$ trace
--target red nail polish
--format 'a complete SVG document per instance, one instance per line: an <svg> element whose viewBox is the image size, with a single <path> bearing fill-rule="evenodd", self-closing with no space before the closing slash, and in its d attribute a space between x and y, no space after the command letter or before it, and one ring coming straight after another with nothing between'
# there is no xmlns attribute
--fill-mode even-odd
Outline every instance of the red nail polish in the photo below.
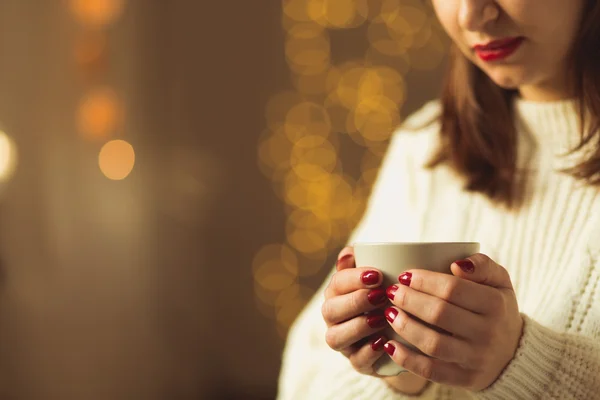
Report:
<svg viewBox="0 0 600 400"><path fill-rule="evenodd" d="M393 323L398 314L398 310L392 307L390 307L385 310L385 315L387 319L390 323Z"/></svg>
<svg viewBox="0 0 600 400"><path fill-rule="evenodd" d="M395 346L392 344L388 342L389 343L385 343L384 346L383 345L385 351L392 357L395 351Z"/></svg>
<svg viewBox="0 0 600 400"><path fill-rule="evenodd" d="M461 269L463 271L470 274L474 272L475 267L473 262L470 260L466 259L464 260L460 260L455 262Z"/></svg>
<svg viewBox="0 0 600 400"><path fill-rule="evenodd" d="M382 315L373 315L371 316L367 316L367 323L371 328L375 329L383 327L386 324L385 319Z"/></svg>
<svg viewBox="0 0 600 400"><path fill-rule="evenodd" d="M386 300L386 292L382 289L375 289L370 291L367 295L368 299L369 302L374 305L378 305L382 303Z"/></svg>
<svg viewBox="0 0 600 400"><path fill-rule="evenodd" d="M336 265L336 267L339 267L340 264L345 261L350 259L352 256L352 254L347 254L337 260Z"/></svg>
<svg viewBox="0 0 600 400"><path fill-rule="evenodd" d="M413 274L409 272L405 272L400 275L398 279L401 284L406 286L410 286L412 275Z"/></svg>
<svg viewBox="0 0 600 400"><path fill-rule="evenodd" d="M376 340L372 342L371 347L373 351L377 352L382 350L386 340L386 338L382 336L381 336L376 339Z"/></svg>
<svg viewBox="0 0 600 400"><path fill-rule="evenodd" d="M398 290L398 286L394 285L389 287L388 287L386 291L387 297L391 300L393 300L395 296L396 291Z"/></svg>
<svg viewBox="0 0 600 400"><path fill-rule="evenodd" d="M379 279L379 273L376 271L365 271L361 276L361 280L363 284L368 285L374 285L378 283Z"/></svg>

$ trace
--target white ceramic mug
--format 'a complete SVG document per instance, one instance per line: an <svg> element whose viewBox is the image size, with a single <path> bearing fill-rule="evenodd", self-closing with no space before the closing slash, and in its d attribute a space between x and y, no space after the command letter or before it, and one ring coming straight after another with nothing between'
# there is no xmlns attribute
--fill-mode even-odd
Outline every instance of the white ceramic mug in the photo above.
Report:
<svg viewBox="0 0 600 400"><path fill-rule="evenodd" d="M480 244L475 242L438 242L386 243L363 243L354 243L354 254L356 267L370 267L380 270L383 274L383 283L381 288L385 289L391 285L398 284L398 276L403 272L410 269L424 269L444 273L451 274L450 266L455 261L463 259L479 252ZM394 363L390 357L385 354L375 363L375 373L384 376L395 376L407 370ZM387 327L382 333L389 339L393 339L422 354L419 350L402 339L391 327Z"/></svg>

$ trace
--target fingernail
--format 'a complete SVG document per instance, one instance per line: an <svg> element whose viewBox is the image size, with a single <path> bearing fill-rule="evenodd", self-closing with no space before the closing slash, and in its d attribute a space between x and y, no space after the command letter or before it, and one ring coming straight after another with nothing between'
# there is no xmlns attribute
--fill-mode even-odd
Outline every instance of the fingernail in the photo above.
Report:
<svg viewBox="0 0 600 400"><path fill-rule="evenodd" d="M371 343L371 347L373 351L377 352L382 350L386 340L386 338L382 336L381 336Z"/></svg>
<svg viewBox="0 0 600 400"><path fill-rule="evenodd" d="M339 267L340 264L345 261L350 259L352 256L352 254L347 254L337 260L336 265L336 267Z"/></svg>
<svg viewBox="0 0 600 400"><path fill-rule="evenodd" d="M375 315L371 316L367 316L367 323L371 328L375 329L383 327L386 324L385 319L382 315Z"/></svg>
<svg viewBox="0 0 600 400"><path fill-rule="evenodd" d="M391 300L393 300L395 296L396 291L398 290L398 286L394 285L389 287L388 287L386 291L387 297Z"/></svg>
<svg viewBox="0 0 600 400"><path fill-rule="evenodd" d="M385 310L385 315L387 319L390 323L393 323L398 314L398 310L392 307L390 307Z"/></svg>
<svg viewBox="0 0 600 400"><path fill-rule="evenodd" d="M464 260L460 260L455 262L461 269L463 271L470 274L474 272L475 267L473 262L470 260L466 259Z"/></svg>
<svg viewBox="0 0 600 400"><path fill-rule="evenodd" d="M385 343L383 347L387 354L388 353L392 357L395 351L395 346L392 344L388 342L389 343Z"/></svg>
<svg viewBox="0 0 600 400"><path fill-rule="evenodd" d="M376 271L365 271L361 276L361 281L366 285L374 285L378 283L379 279L379 273Z"/></svg>
<svg viewBox="0 0 600 400"><path fill-rule="evenodd" d="M374 305L378 305L382 303L386 300L386 292L382 289L375 289L370 291L367 295L368 299L369 302Z"/></svg>
<svg viewBox="0 0 600 400"><path fill-rule="evenodd" d="M398 279L401 284L406 286L410 286L412 275L413 274L409 272L405 272L400 275Z"/></svg>

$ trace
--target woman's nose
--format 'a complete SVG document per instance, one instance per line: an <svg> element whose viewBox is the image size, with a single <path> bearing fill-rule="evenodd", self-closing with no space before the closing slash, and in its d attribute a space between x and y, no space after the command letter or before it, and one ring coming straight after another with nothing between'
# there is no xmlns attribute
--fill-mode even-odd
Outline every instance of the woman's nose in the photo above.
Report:
<svg viewBox="0 0 600 400"><path fill-rule="evenodd" d="M498 18L500 11L498 4L492 0L460 0L460 5L458 19L459 25L464 29L469 31L478 32L483 31L487 24L494 21Z"/></svg>

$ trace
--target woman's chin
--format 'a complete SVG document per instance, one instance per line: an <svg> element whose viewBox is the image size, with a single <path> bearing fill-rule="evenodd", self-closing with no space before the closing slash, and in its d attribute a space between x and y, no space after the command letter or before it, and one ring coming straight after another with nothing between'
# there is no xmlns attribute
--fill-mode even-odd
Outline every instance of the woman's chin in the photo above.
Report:
<svg viewBox="0 0 600 400"><path fill-rule="evenodd" d="M507 64L501 65L480 65L484 73L488 75L489 77L495 84L504 89L515 89L527 83L527 81L531 81L532 76L523 65L513 64Z"/></svg>
<svg viewBox="0 0 600 400"><path fill-rule="evenodd" d="M489 74L490 77L495 84L504 89L509 89L507 90L516 89L522 85L522 80L512 75L502 74Z"/></svg>

